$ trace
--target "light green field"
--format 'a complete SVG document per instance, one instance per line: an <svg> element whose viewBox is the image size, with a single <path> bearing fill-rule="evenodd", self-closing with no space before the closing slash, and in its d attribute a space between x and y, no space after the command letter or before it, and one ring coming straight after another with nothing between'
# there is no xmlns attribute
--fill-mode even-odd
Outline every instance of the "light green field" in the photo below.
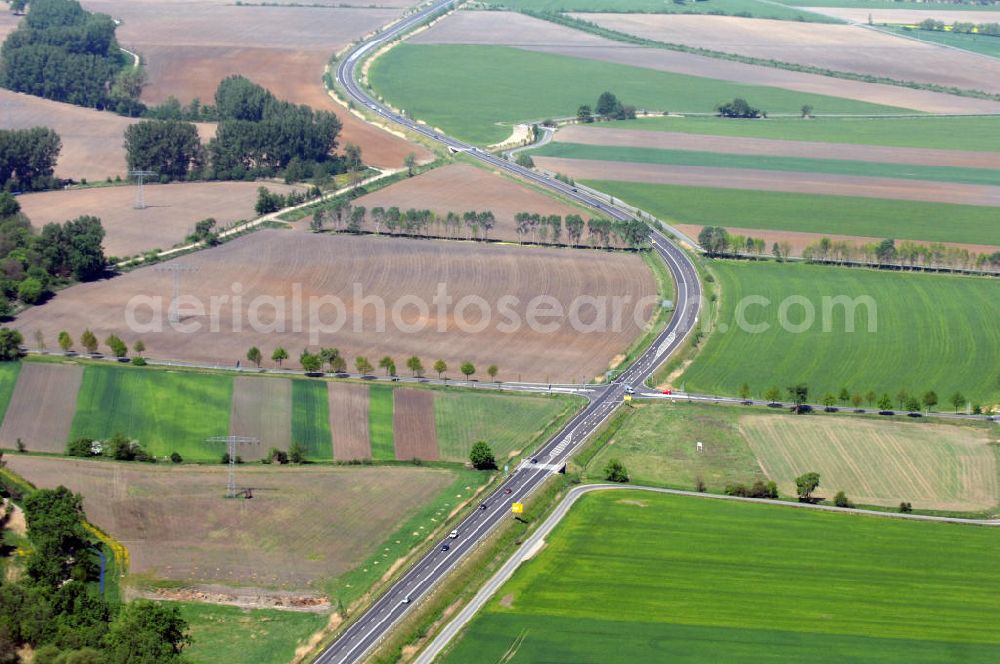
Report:
<svg viewBox="0 0 1000 664"><path fill-rule="evenodd" d="M686 391L734 395L744 382L758 395L774 384L784 391L785 387L804 382L815 400L828 391L837 394L842 387L863 394L870 390L895 395L901 388L918 395L934 389L943 402L958 390L974 403L1000 403L1000 325L1000 284L994 279L883 272L802 264L717 261L710 263L721 291L720 323L678 382ZM843 297L859 304L848 317L845 307L822 299ZM811 307L814 322L797 331ZM735 314L742 306L740 325Z"/></svg>
<svg viewBox="0 0 1000 664"><path fill-rule="evenodd" d="M332 460L332 438L329 425L329 403L327 383L322 381L292 380L292 441L304 446L308 460Z"/></svg>
<svg viewBox="0 0 1000 664"><path fill-rule="evenodd" d="M587 59L532 52L499 46L453 45L416 45L402 43L375 61L369 74L374 88L393 105L453 135L472 142L490 145L509 136L512 123L573 115L581 104L595 104L598 96L609 89L628 105L659 110L712 113L718 103L740 96L771 113L798 113L803 104L811 104L815 113L883 114L911 111L828 96L814 95L777 88L733 83Z"/></svg>
<svg viewBox="0 0 1000 664"><path fill-rule="evenodd" d="M244 610L237 607L189 602L174 602L189 625L192 644L184 650L185 659L195 664L213 664L217 662L242 662L248 664L284 664L293 658L296 647L305 644L311 635L327 624L327 616L320 614L266 609Z"/></svg>
<svg viewBox="0 0 1000 664"><path fill-rule="evenodd" d="M795 478L806 472L819 472L821 476L819 495L829 499L838 491L845 491L854 502L871 505L896 506L904 499L918 509L949 511L985 512L995 508L1000 498L998 491L996 455L990 444L989 431L981 427L837 417L804 417L787 414L746 414L739 419L739 426L768 476L777 482L782 495L795 496Z"/></svg>
<svg viewBox="0 0 1000 664"><path fill-rule="evenodd" d="M689 0L679 3L660 0L500 0L496 3L508 8L521 10L564 12L570 11L587 12L626 12L684 14L722 14L786 20L798 20L810 22L840 22L835 19L771 3L758 2L757 0Z"/></svg>
<svg viewBox="0 0 1000 664"><path fill-rule="evenodd" d="M228 435L233 381L229 376L183 372L176 372L117 366L86 365L71 430L71 439L82 437L105 439L119 432L137 440L147 452L162 457L176 451L187 460L218 460L218 450L210 449L205 444L206 437Z"/></svg>
<svg viewBox="0 0 1000 664"><path fill-rule="evenodd" d="M921 180L989 185L1000 185L1000 158L996 169L944 167L894 163L740 154L616 146L606 146L556 142L532 151L534 155L574 159L616 161L647 164L749 169Z"/></svg>
<svg viewBox="0 0 1000 664"><path fill-rule="evenodd" d="M617 458L625 464L634 483L692 490L700 478L709 491L720 492L730 483L750 484L764 477L750 448L740 432L738 424L739 410L705 405L657 402L635 404L621 411L621 421L616 423L606 441L586 467L585 477L597 481L604 481L603 469L611 458ZM696 444L703 442L703 452L697 453Z"/></svg>
<svg viewBox="0 0 1000 664"><path fill-rule="evenodd" d="M1000 36L960 33L931 30L915 30L898 27L886 26L884 29L901 35L918 39L924 41L941 44L979 53L993 57L1000 57ZM983 22L1000 22L996 19Z"/></svg>
<svg viewBox="0 0 1000 664"><path fill-rule="evenodd" d="M628 129L789 140L861 144L973 151L1000 151L1000 117L917 117L895 118L770 118L747 121L708 117L668 117L659 116L599 125L595 128Z"/></svg>
<svg viewBox="0 0 1000 664"><path fill-rule="evenodd" d="M465 462L474 443L481 440L489 443L498 461L529 447L554 420L563 419L578 408L581 402L575 398L559 397L518 396L506 394L497 394L454 392L440 392L435 395L434 404L438 446L442 459Z"/></svg>
<svg viewBox="0 0 1000 664"><path fill-rule="evenodd" d="M957 242L1000 246L1000 224L996 223L999 208L870 198L713 188L612 181L585 181L588 185L650 212L662 219L681 224L712 225L769 230L780 230L914 240L928 242Z"/></svg>
<svg viewBox="0 0 1000 664"><path fill-rule="evenodd" d="M395 453L393 431L393 389L387 386L371 385L369 389L369 433L371 442L372 458L376 460L395 460Z"/></svg>
<svg viewBox="0 0 1000 664"><path fill-rule="evenodd" d="M18 378L21 366L21 362L4 362L0 364L0 422L2 422L13 393L14 388Z"/></svg>
<svg viewBox="0 0 1000 664"><path fill-rule="evenodd" d="M445 663L496 662L547 664L589 662L823 662L879 662L920 663L996 661L1000 656L1000 636L992 619L1000 610L1000 580L992 564L1000 538L998 529L905 521L630 491L615 491L583 496L547 540L545 548L516 572L467 628Z"/></svg>

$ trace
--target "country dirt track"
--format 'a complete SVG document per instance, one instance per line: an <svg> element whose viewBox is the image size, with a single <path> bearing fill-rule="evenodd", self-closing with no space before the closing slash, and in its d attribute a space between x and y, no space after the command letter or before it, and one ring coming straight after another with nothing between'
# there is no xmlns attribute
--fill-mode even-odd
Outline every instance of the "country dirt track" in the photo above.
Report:
<svg viewBox="0 0 1000 664"><path fill-rule="evenodd" d="M439 453L435 422L434 393L427 390L405 389L394 389L393 430L396 458L403 460L415 459L434 460L439 459Z"/></svg>
<svg viewBox="0 0 1000 664"><path fill-rule="evenodd" d="M357 199L354 204L365 206L369 209L376 206L389 207L395 206L404 211L409 208L430 209L441 217L452 211L460 215L467 210L492 211L496 217L496 226L490 232L490 238L512 240L518 239L514 217L518 212L528 212L546 215L560 215L579 214L587 218L587 213L503 176L468 164L451 164L399 182L388 187ZM463 224L458 237L468 237L470 232Z"/></svg>
<svg viewBox="0 0 1000 664"><path fill-rule="evenodd" d="M23 363L0 432L0 446L13 449L18 439L22 440L28 451L62 454L68 441L84 369L78 365L39 363Z"/></svg>
<svg viewBox="0 0 1000 664"><path fill-rule="evenodd" d="M792 249L791 255L800 256L805 247L820 240L825 237L833 241L844 241L853 246L880 242L883 238L822 233L818 233L756 229L737 227L727 227L728 231L733 234L763 239L769 252L774 243L788 242ZM988 245L944 242L944 246L963 249L976 254L990 254L1000 249L998 246ZM696 224L673 224L676 228L689 237L697 237L704 226ZM929 244L924 241L918 244Z"/></svg>
<svg viewBox="0 0 1000 664"><path fill-rule="evenodd" d="M339 144L351 142L361 145L366 162L379 167L400 167L406 154L413 151L424 161L429 155L421 148L361 121L327 96L321 78L329 57L353 40L393 20L400 12L400 7L336 6L241 6L209 0L185 0L178 11L165 12L160 1L85 0L85 7L124 20L117 33L120 44L142 54L150 81L143 95L144 102L157 105L172 95L185 104L194 98L212 104L217 83L228 75L241 74L271 90L277 97L336 113L345 126Z"/></svg>
<svg viewBox="0 0 1000 664"><path fill-rule="evenodd" d="M421 43L506 45L527 50L609 62L663 71L742 83L770 86L810 93L834 96L930 113L1000 113L1000 102L945 94L896 86L868 83L747 64L668 50L627 45L519 14L490 11L459 11L408 41L415 44Z"/></svg>
<svg viewBox="0 0 1000 664"><path fill-rule="evenodd" d="M371 459L371 453L369 431L369 418L368 385L330 382L328 387L330 427L332 438L334 460L341 461Z"/></svg>
<svg viewBox="0 0 1000 664"><path fill-rule="evenodd" d="M858 26L744 18L731 16L652 14L575 14L578 18L621 32L653 40L830 69L959 88L1000 92L1000 60L899 37Z"/></svg>
<svg viewBox="0 0 1000 664"><path fill-rule="evenodd" d="M323 591L322 581L360 565L386 537L453 481L452 471L403 467L361 468L241 466L237 476L240 485L254 488L253 500L225 500L226 466L181 466L134 464L24 456L9 464L12 469L40 487L51 488L61 484L83 495L87 517L125 545L131 554L131 572L191 583L219 583L277 589Z"/></svg>
<svg viewBox="0 0 1000 664"><path fill-rule="evenodd" d="M482 369L496 363L505 376L548 382L567 382L602 373L614 357L641 333L656 301L654 277L636 254L550 248L535 248L382 237L360 237L275 230L265 230L178 260L199 270L182 277L182 295L197 300L180 308L186 334L167 323L166 311L171 295L171 277L151 268L141 268L109 280L78 285L60 292L50 302L23 313L13 326L30 334L37 327L54 340L59 330L91 328L100 339L117 332L129 345L141 336L151 357L233 365L254 345L268 358L279 344L289 352L292 366L303 347L336 346L351 360L359 354L374 360L391 353L401 366L402 358L418 354L426 365L440 357L453 366L469 360ZM542 313L534 330L527 325L530 302L538 295L552 296L564 308L563 318L548 318L546 300L536 303ZM343 317L333 303L322 304L317 317L324 327L309 325L310 297L332 296L343 303ZM363 297L382 297L385 332L379 332L379 306L363 301ZM138 296L133 327L126 322L127 303ZM570 322L574 302L584 331L576 332ZM162 331L150 331L154 308L161 313ZM607 313L607 329L595 323L596 307ZM212 296L216 298L218 331L211 331ZM297 292L302 306L298 326L293 315ZM615 316L616 297L623 297L620 317ZM240 295L234 326L233 296ZM594 303L578 296L608 297ZM457 310L468 325L460 330ZM199 314L194 307L199 301L204 310Z"/></svg>
<svg viewBox="0 0 1000 664"><path fill-rule="evenodd" d="M94 215L99 217L106 232L103 249L108 256L127 257L152 249L167 249L183 241L194 229L196 222L209 217L216 219L218 228L242 219L254 219L257 215L254 209L258 187L263 185L276 192L286 193L300 188L274 182L202 182L144 186L144 193L147 209L135 211L136 186L121 186L44 192L22 195L18 199L23 211L37 229L49 222L61 223L82 215Z"/></svg>
<svg viewBox="0 0 1000 664"><path fill-rule="evenodd" d="M1000 169L1000 153L918 148L908 148L821 142L716 136L685 133L606 128L571 124L559 130L555 135L556 142L723 153L797 157L956 167Z"/></svg>
<svg viewBox="0 0 1000 664"><path fill-rule="evenodd" d="M697 186L850 196L987 206L1000 206L1000 186L977 185L913 180L747 169L657 165L591 160L581 160L546 157L534 157L536 164L543 169L564 173L581 180L615 180L647 183Z"/></svg>

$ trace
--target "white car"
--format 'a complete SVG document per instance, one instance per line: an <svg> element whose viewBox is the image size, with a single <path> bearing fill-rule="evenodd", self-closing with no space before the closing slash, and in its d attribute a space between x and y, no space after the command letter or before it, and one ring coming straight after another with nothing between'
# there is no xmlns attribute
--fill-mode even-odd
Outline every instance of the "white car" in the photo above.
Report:
<svg viewBox="0 0 1000 664"><path fill-rule="evenodd" d="M452 530L449 535L450 540L451 539L456 539L458 536L458 531L456 530Z"/></svg>

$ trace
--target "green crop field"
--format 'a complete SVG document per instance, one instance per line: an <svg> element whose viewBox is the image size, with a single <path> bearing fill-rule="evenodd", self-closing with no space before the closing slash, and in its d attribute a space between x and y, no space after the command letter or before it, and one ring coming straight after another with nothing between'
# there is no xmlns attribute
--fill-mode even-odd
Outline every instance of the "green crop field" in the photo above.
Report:
<svg viewBox="0 0 1000 664"><path fill-rule="evenodd" d="M517 571L467 628L444 662L576 663L581 662L875 662L924 663L997 661L1000 657L1000 635L993 620L1000 610L1000 580L992 563L1000 538L998 529L906 521L631 491L611 491L584 496L547 540L545 548Z"/></svg>
<svg viewBox="0 0 1000 664"><path fill-rule="evenodd" d="M599 481L604 479L603 469L611 458L620 459L626 466L633 482L640 484L693 490L698 479L704 481L708 490L721 492L727 484L736 483L750 484L763 476L751 449L740 432L738 424L739 410L696 404L649 402L634 405L621 411L621 422L614 422L614 429L606 442L586 466L585 477ZM703 442L703 452L697 452L695 443Z"/></svg>
<svg viewBox="0 0 1000 664"><path fill-rule="evenodd" d="M1000 117L944 117L866 118L773 118L750 120L736 120L713 117L669 117L657 116L594 126L600 128L628 129L771 139L842 143L974 151L1000 151Z"/></svg>
<svg viewBox="0 0 1000 664"><path fill-rule="evenodd" d="M1000 368L996 360L1000 346L1000 283L988 278L909 274L799 264L716 261L710 264L721 291L720 323L677 383L692 392L735 394L744 382L758 395L774 384L780 388L800 383L808 384L811 398L817 400L826 392L837 394L843 386L852 392L896 395L901 388L919 396L932 389L940 395L942 403L958 390L974 403L1000 404ZM856 306L851 317L835 298L852 301Z"/></svg>
<svg viewBox="0 0 1000 664"><path fill-rule="evenodd" d="M564 419L578 408L582 402L573 397L515 396L516 395L458 392L440 392L435 395L434 403L436 428L440 453L443 459L464 462L468 460L472 445L481 439L489 443L499 461L537 441L538 436L556 419Z"/></svg>
<svg viewBox="0 0 1000 664"><path fill-rule="evenodd" d="M922 180L989 185L1000 185L1000 159L996 169L944 167L877 162L740 154L616 146L606 146L556 142L534 150L533 155L574 159L616 161L648 164L750 169Z"/></svg>
<svg viewBox="0 0 1000 664"><path fill-rule="evenodd" d="M993 57L1000 57L1000 36L968 33L959 33L931 30L918 30L888 26L884 29L901 35L918 39L924 41L955 47ZM1000 22L996 19L983 21L986 22ZM983 17L987 19L992 17Z"/></svg>
<svg viewBox="0 0 1000 664"><path fill-rule="evenodd" d="M217 460L219 451L208 449L205 444L206 437L228 435L232 394L232 378L228 376L111 366L86 365L71 430L71 438L85 437L103 439L120 432L138 441L147 452L161 457L176 451L188 460Z"/></svg>
<svg viewBox="0 0 1000 664"><path fill-rule="evenodd" d="M211 664L217 662L242 662L248 664L283 664L293 659L296 648L308 642L309 637L327 624L327 616L322 614L267 609L245 610L238 607L188 602L174 602L189 625L192 644L184 650L185 659L195 664Z"/></svg>
<svg viewBox="0 0 1000 664"><path fill-rule="evenodd" d="M796 231L915 240L927 242L959 242L1000 246L1000 224L996 223L999 208L871 198L713 188L612 181L586 181L588 185L648 211L662 219L681 224L712 225L782 231Z"/></svg>
<svg viewBox="0 0 1000 664"><path fill-rule="evenodd" d="M393 431L393 414L394 410L393 389L387 386L371 385L369 389L369 433L371 442L372 458L376 460L395 460L395 453Z"/></svg>
<svg viewBox="0 0 1000 664"><path fill-rule="evenodd" d="M692 0L666 3L661 0L500 0L496 4L513 9L524 9L534 11L563 12L573 11L582 12L627 12L681 14L722 14L774 19L832 23L840 22L835 19L773 3L760 2L756 0Z"/></svg>
<svg viewBox="0 0 1000 664"><path fill-rule="evenodd" d="M0 364L0 422L2 422L14 390L21 367L21 362L5 362Z"/></svg>
<svg viewBox="0 0 1000 664"><path fill-rule="evenodd" d="M390 102L407 113L462 139L483 144L495 143L509 136L512 123L574 114L581 104L594 104L602 91L613 90L624 103L651 109L690 112L713 112L717 104L737 96L744 97L752 104L771 112L798 113L803 104L813 105L815 113L881 114L911 111L833 97L803 93L777 88L741 84L580 58L531 52L502 46L447 45L415 45L403 43L376 60L370 72L373 87Z"/></svg>
<svg viewBox="0 0 1000 664"><path fill-rule="evenodd" d="M311 460L332 460L332 439L329 424L329 404L327 383L323 381L292 380L292 441L300 444L305 448L307 457Z"/></svg>

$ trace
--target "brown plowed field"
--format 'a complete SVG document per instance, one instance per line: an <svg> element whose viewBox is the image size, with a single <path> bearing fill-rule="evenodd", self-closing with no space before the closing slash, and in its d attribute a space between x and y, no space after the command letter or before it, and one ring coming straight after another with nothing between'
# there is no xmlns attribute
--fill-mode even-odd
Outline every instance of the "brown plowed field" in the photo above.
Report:
<svg viewBox="0 0 1000 664"><path fill-rule="evenodd" d="M120 44L142 54L150 81L142 100L155 105L173 95L184 104L197 97L204 103L212 103L218 82L231 74L241 74L271 90L277 97L319 109L335 111L345 126L339 143L352 142L361 145L366 163L385 168L401 168L404 156L413 150L421 160L429 160L429 152L389 133L365 124L327 96L321 79L329 57L354 40L387 23L400 14L397 3L370 7L242 6L210 0L187 1L179 11L164 11L162 3L118 0L86 0L87 9L104 12L124 21L117 31Z"/></svg>
<svg viewBox="0 0 1000 664"><path fill-rule="evenodd" d="M651 183L806 193L812 193L987 206L1000 206L1000 186L978 185L883 178L746 169L659 165L591 160L581 160L545 157L534 157L536 164L542 168L567 174L579 180L614 180Z"/></svg>
<svg viewBox="0 0 1000 664"><path fill-rule="evenodd" d="M182 183L144 186L144 193L147 209L134 210L135 186L124 186L44 192L24 195L17 198L24 212L38 229L48 222L61 222L83 215L94 215L100 217L106 233L104 244L105 253L110 256L125 257L153 249L167 249L181 242L193 231L196 222L208 217L215 218L219 227L244 219L252 219L257 216L254 207L260 182L215 182L211 183ZM267 182L266 187L284 194L297 188L282 184Z"/></svg>
<svg viewBox="0 0 1000 664"><path fill-rule="evenodd" d="M290 353L292 365L304 347L337 346L347 358L419 355L427 363L440 357L454 367L466 360L484 366L497 363L504 375L520 375L526 380L561 382L600 374L642 331L655 303L655 281L639 255L553 248L538 248L382 237L360 237L264 230L179 260L199 271L182 276L182 325L169 325L166 314L171 295L171 277L149 266L106 281L81 284L59 292L50 302L24 312L13 326L30 334L38 327L51 340L63 329L91 328L100 339L114 331L130 344L141 335L151 357L231 364L233 355L255 345L267 356L280 344ZM554 297L566 315L546 318L551 301L534 299L541 294ZM385 325L380 332L377 304L363 302L364 297L382 297ZM127 304L135 299L133 328L126 323ZM216 332L209 325L214 297L218 315ZM240 294L236 319L241 326L233 326L232 298ZM607 326L595 324L596 306L606 314ZM317 305L319 325L309 325L311 304ZM295 299L301 303L300 326L295 326ZM162 329L155 331L154 311L161 311ZM607 297L595 303L581 300L581 296ZM576 312L582 325L573 326L570 314ZM336 298L335 303L310 299L324 296Z"/></svg>
<svg viewBox="0 0 1000 664"><path fill-rule="evenodd" d="M618 31L657 41L709 49L723 52L895 79L994 92L1000 91L1000 60L891 35L859 26L743 18L731 16L652 14L578 14L578 18Z"/></svg>
<svg viewBox="0 0 1000 664"><path fill-rule="evenodd" d="M30 452L41 452L64 453L69 436L83 374L83 367L74 365L25 362L22 367L0 431L0 447L13 448L20 437Z"/></svg>
<svg viewBox="0 0 1000 664"><path fill-rule="evenodd" d="M406 389L398 389L394 391L393 433L396 457L403 460L412 459L435 460L439 458L435 421L434 394L428 390Z"/></svg>
<svg viewBox="0 0 1000 664"><path fill-rule="evenodd" d="M371 458L369 427L369 410L368 389L367 385L330 382L328 386L330 426L333 443L333 456L335 460L340 461Z"/></svg>
<svg viewBox="0 0 1000 664"><path fill-rule="evenodd" d="M412 43L454 43L507 45L529 50L608 62L747 84L764 85L811 93L835 96L931 113L1000 113L1000 102L951 95L888 85L873 84L742 63L661 49L632 46L577 32L572 29L522 15L502 12L479 12L459 11L412 39Z"/></svg>
<svg viewBox="0 0 1000 664"><path fill-rule="evenodd" d="M237 472L238 485L253 487L253 500L225 500L226 470L224 466L160 466L22 456L9 466L40 487L63 485L83 495L88 519L125 544L131 555L131 572L191 583L219 583L291 590L323 590L322 581L353 569L376 551L380 543L452 482L455 474L448 470L405 467L359 468L243 466Z"/></svg>
<svg viewBox="0 0 1000 664"><path fill-rule="evenodd" d="M870 15L874 23L916 24L926 19L932 19L945 22L949 24L956 22L979 23L986 23L997 22L998 18L995 13L986 11L961 11L961 5L956 5L956 10L894 9L867 8L861 7L850 8L842 7L802 7L807 11L830 16L857 23L867 23Z"/></svg>
<svg viewBox="0 0 1000 664"><path fill-rule="evenodd" d="M260 445L248 447L240 454L248 460L259 459L273 446L286 451L291 442L291 382L286 378L261 379L257 377L239 376L234 381L230 428L230 435L255 437L260 440Z"/></svg>
<svg viewBox="0 0 1000 664"><path fill-rule="evenodd" d="M519 212L529 212L550 215L580 214L587 219L586 213L502 176L468 164L454 164L437 168L415 177L406 179L380 190L357 199L356 204L369 207L381 206L385 208L395 206L404 211L409 208L429 209L441 216L453 211L460 215L467 210L492 210L496 218L496 225L490 233L492 239L517 240L514 215ZM468 237L469 229L463 225L459 237Z"/></svg>
<svg viewBox="0 0 1000 664"><path fill-rule="evenodd" d="M125 176L127 169L122 145L125 128L130 124L130 120L110 113L93 110L0 89L0 129L23 129L38 126L50 127L58 133L62 141L62 147L55 172L61 178L101 180L109 176Z"/></svg>
<svg viewBox="0 0 1000 664"><path fill-rule="evenodd" d="M1000 169L1000 152L973 152L953 150L893 147L738 137L729 137L670 132L614 129L572 125L561 129L556 133L555 140L568 143L711 152L719 153L798 157L956 167Z"/></svg>
<svg viewBox="0 0 1000 664"><path fill-rule="evenodd" d="M792 256L799 256L805 247L825 237L835 241L845 241L851 245L861 245L869 243L879 243L883 238L817 233L786 231L778 231L744 228L726 228L729 232L736 235L750 236L763 239L769 251L774 242L787 242L792 246ZM1000 249L998 246L947 242L943 245L964 249L972 253L981 254L990 254ZM696 238L704 226L695 224L673 224L676 228L691 238Z"/></svg>

